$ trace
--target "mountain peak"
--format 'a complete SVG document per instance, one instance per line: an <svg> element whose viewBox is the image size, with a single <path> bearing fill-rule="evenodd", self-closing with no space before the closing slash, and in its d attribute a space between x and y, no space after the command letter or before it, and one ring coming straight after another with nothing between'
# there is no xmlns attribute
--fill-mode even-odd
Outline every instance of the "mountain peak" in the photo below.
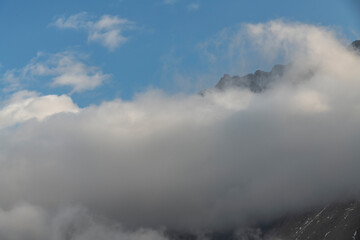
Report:
<svg viewBox="0 0 360 240"><path fill-rule="evenodd" d="M360 40L356 40L352 42L350 46L351 46L351 48L355 50L360 52Z"/></svg>
<svg viewBox="0 0 360 240"><path fill-rule="evenodd" d="M269 73L267 72L259 70L255 71L255 73L249 74L241 77L237 76L230 76L229 74L225 74L216 85L215 88L221 90L231 87L249 88L253 92L258 93L263 91L267 89L270 85L273 82L284 74L286 67L285 65L276 64Z"/></svg>

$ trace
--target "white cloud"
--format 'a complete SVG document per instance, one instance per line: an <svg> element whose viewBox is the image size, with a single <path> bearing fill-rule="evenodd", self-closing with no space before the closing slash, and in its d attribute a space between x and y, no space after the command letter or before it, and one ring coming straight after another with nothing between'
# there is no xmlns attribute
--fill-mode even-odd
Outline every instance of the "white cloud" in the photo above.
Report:
<svg viewBox="0 0 360 240"><path fill-rule="evenodd" d="M89 41L95 41L99 42L103 45L111 50L115 50L114 49L128 41L128 38L123 35L122 32L132 26L131 22L125 19L120 19L116 16L103 15L99 21L94 24L92 29L89 32Z"/></svg>
<svg viewBox="0 0 360 240"><path fill-rule="evenodd" d="M58 113L75 113L79 111L79 108L72 102L71 98L65 95L58 96L54 95L39 96L36 92L21 91L21 92L14 93L10 99L2 104L3 106L0 110L0 129L24 122L31 119L36 119L40 121L44 120L48 117Z"/></svg>
<svg viewBox="0 0 360 240"><path fill-rule="evenodd" d="M83 12L71 16L67 18L63 17L58 18L51 24L61 29L80 29L84 30L88 32L88 42L98 42L102 45L110 50L114 50L128 41L128 37L124 36L124 31L129 30L134 28L135 24L129 20L120 18L118 16L104 15L98 19L94 21L87 13Z"/></svg>
<svg viewBox="0 0 360 240"><path fill-rule="evenodd" d="M197 11L199 9L200 5L199 3L192 3L187 6L188 11Z"/></svg>
<svg viewBox="0 0 360 240"><path fill-rule="evenodd" d="M19 87L25 80L43 77L51 77L52 79L51 86L68 86L72 87L72 92L81 92L87 90L91 90L101 85L104 81L111 76L103 73L99 68L92 66L88 66L82 62L86 57L73 52L61 52L54 54L38 53L37 57L33 58L26 66L21 69L15 69L6 71L3 77L3 79L10 83L13 88Z"/></svg>

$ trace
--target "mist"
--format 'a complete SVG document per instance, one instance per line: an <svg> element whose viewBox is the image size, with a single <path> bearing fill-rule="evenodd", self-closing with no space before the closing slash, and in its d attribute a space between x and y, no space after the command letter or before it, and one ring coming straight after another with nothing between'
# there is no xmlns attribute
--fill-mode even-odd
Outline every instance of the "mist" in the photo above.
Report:
<svg viewBox="0 0 360 240"><path fill-rule="evenodd" d="M270 89L258 94L251 92L247 89L231 88L223 91L208 89L204 95L167 94L157 89L137 94L131 102L119 99L79 109L68 96L52 96L50 102L43 96L23 94L21 98L14 97L3 103L0 112L0 192L0 235L2 239L68 239L63 235L71 229L72 239L165 239L163 229L176 229L190 231L202 231L243 228L268 222L284 215L339 201L359 198L360 189L360 127L360 56L346 46L350 44L331 29L325 27L279 21L271 21L266 23L244 25L237 34L249 40L265 59L277 59L280 55L288 67L284 75L271 85ZM55 111L49 111L60 102L62 106ZM34 112L30 103L39 102Z"/></svg>

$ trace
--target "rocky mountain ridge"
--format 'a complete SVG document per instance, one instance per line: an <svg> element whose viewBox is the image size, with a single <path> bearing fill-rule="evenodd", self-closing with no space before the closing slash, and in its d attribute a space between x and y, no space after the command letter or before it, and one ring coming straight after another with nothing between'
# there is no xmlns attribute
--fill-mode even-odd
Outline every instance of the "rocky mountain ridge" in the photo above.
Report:
<svg viewBox="0 0 360 240"><path fill-rule="evenodd" d="M233 87L249 88L252 92L259 93L267 89L273 82L282 77L287 67L279 64L274 66L270 72L260 71L262 70L257 70L255 73L240 77L241 76L232 76L225 74L215 86L216 89L222 90Z"/></svg>
<svg viewBox="0 0 360 240"><path fill-rule="evenodd" d="M248 74L244 76L231 76L227 74L224 75L215 86L215 89L222 90L229 88L239 87L240 88L246 88L255 93L260 93L271 87L272 84L282 77L285 73L289 65L284 65L276 64L270 72L259 70L255 71L255 73ZM360 54L360 40L356 40L351 43L347 48Z"/></svg>

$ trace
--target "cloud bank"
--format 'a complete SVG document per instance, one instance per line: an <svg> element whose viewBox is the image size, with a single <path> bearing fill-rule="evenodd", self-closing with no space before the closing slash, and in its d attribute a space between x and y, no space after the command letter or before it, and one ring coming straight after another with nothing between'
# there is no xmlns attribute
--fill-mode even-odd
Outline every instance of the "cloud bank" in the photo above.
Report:
<svg viewBox="0 0 360 240"><path fill-rule="evenodd" d="M120 239L125 240L165 240L166 238L160 230L156 231L149 229L141 229L131 232L124 230L120 225L112 225L92 216L86 209L78 206L70 207L58 211L51 214L41 208L26 204L20 204L7 211L0 209L0 235L1 239L23 239L44 240L48 239L61 240L65 239L78 240L95 240L99 239L108 240Z"/></svg>
<svg viewBox="0 0 360 240"><path fill-rule="evenodd" d="M92 239L99 232L105 232L103 239L120 239L124 231L129 233L124 239L164 239L160 229L201 230L214 230L244 227L266 222L289 213L303 210L334 201L357 198L360 192L359 162L360 118L360 56L346 47L333 31L326 28L297 23L285 23L278 20L266 23L246 25L239 34L248 37L266 57L281 54L290 63L285 74L268 90L260 94L255 94L245 89L230 89L225 91L209 90L203 95L181 95L169 96L159 91L150 91L137 95L133 101L115 100L69 113L68 109L77 109L72 105L41 121L32 120L1 130L0 145L0 183L1 201L0 228L4 229L5 239L14 239L25 231L30 231L39 239L50 239L67 239L51 228L43 226L46 218L55 219L55 230L84 215L76 211L68 217L66 209L75 205L87 209L83 230L77 239ZM30 215L39 220L20 228ZM33 112L32 118L40 119L40 112ZM88 222L94 221L89 215L102 220L94 224ZM4 104L2 111L12 105L11 101ZM113 226L118 224L122 226L120 233Z"/></svg>

